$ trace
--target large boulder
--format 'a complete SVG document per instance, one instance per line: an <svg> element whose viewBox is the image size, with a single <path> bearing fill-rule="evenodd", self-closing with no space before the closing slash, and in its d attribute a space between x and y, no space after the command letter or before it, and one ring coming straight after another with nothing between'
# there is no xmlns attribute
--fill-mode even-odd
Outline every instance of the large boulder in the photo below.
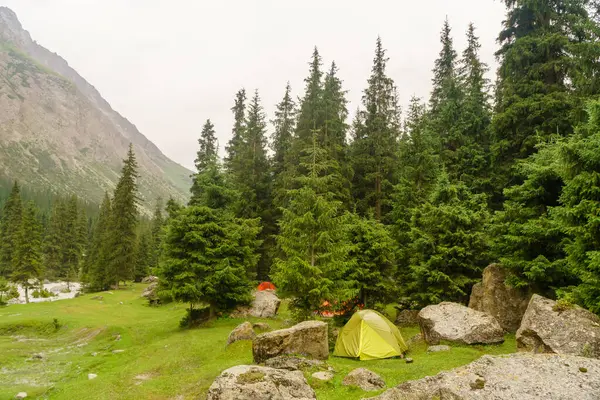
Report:
<svg viewBox="0 0 600 400"><path fill-rule="evenodd" d="M145 284L154 283L159 281L159 278L156 276L146 276L148 277L144 277L141 282Z"/></svg>
<svg viewBox="0 0 600 400"><path fill-rule="evenodd" d="M261 363L268 359L282 355L301 355L311 357L317 359L327 359L329 355L328 342L328 331L326 323L319 321L305 321L290 328L264 333L257 336L253 342L253 355L255 363Z"/></svg>
<svg viewBox="0 0 600 400"><path fill-rule="evenodd" d="M500 343L504 341L504 331L496 319L488 314L469 308L457 303L445 302L439 303L441 304L428 306L421 310L419 314L419 324L425 341L429 344L439 344L441 340L465 344L483 344Z"/></svg>
<svg viewBox="0 0 600 400"><path fill-rule="evenodd" d="M254 331L253 326L250 322L244 322L236 327L230 334L227 341L227 346L235 342L243 340L253 340L256 335Z"/></svg>
<svg viewBox="0 0 600 400"><path fill-rule="evenodd" d="M276 316L280 305L281 301L274 292L265 290L266 291L256 291L254 294L254 299L251 307L249 313L251 316L259 318L272 318Z"/></svg>
<svg viewBox="0 0 600 400"><path fill-rule="evenodd" d="M347 386L355 386L360 388L365 391L373 391L380 390L385 388L385 383L381 377L373 372L367 369L363 368L358 368L351 371L342 381L342 385Z"/></svg>
<svg viewBox="0 0 600 400"><path fill-rule="evenodd" d="M600 358L600 317L578 306L569 306L565 307L554 301L535 294L531 299L517 334L517 348L522 351L527 351L575 355L596 358Z"/></svg>
<svg viewBox="0 0 600 400"><path fill-rule="evenodd" d="M507 275L507 270L498 264L493 264L484 269L482 282L478 283L473 286L469 304L470 308L487 313L493 316L507 332L516 332L520 325L523 316L526 310L531 294L526 291L510 287L505 282Z"/></svg>
<svg viewBox="0 0 600 400"><path fill-rule="evenodd" d="M572 400L595 400L600 398L600 361L581 357L561 355L538 355L522 353L505 356L491 356L487 355L468 365L430 377L404 383L374 398L380 400L498 400Z"/></svg>
<svg viewBox="0 0 600 400"><path fill-rule="evenodd" d="M141 296L150 300L155 299L158 297L157 293L158 289L158 282L154 282L149 284L143 292Z"/></svg>
<svg viewBox="0 0 600 400"><path fill-rule="evenodd" d="M290 371L258 366L240 365L228 369L222 372L209 388L207 400L303 400L310 400L317 399L314 390L310 387L301 371Z"/></svg>

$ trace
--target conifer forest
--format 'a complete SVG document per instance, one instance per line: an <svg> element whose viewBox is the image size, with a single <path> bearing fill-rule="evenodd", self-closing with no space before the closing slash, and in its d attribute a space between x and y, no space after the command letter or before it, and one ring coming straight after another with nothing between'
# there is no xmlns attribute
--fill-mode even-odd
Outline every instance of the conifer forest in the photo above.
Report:
<svg viewBox="0 0 600 400"><path fill-rule="evenodd" d="M249 302L258 282L272 281L298 320L306 319L326 301L340 306L353 302L377 309L393 301L417 309L446 300L466 304L473 286L490 263L500 263L509 270L508 284L580 305L600 314L600 3L590 0L548 1L504 0L508 12L498 38L496 80L489 81L489 67L481 61L477 27L472 24L457 32L448 20L440 27L439 55L431 69L432 92L413 97L408 106L400 108L398 97L403 90L389 73L385 37L374 38L373 58L355 61L373 64L357 110L348 110L347 93L338 72L345 66L325 62L317 46L306 54L308 63L304 87L284 86L273 116L266 114L259 90L241 88L231 99L233 122L230 139L221 149L209 114L201 117L193 183L187 205L167 198L157 202L153 215L140 212L139 173L134 145L124 157L119 182L100 205L86 203L75 197L33 192L26 182L11 181L11 193L1 193L0 292L14 283L32 290L44 279L83 283L87 291L104 291L154 274L160 278L160 297L189 304L191 314L197 305L207 304L212 317ZM456 48L454 37L466 35L466 48Z"/></svg>

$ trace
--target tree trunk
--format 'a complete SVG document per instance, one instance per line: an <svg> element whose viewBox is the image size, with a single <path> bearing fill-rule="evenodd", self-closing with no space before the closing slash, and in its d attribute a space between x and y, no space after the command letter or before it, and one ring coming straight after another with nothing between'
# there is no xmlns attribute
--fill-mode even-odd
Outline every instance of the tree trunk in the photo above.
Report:
<svg viewBox="0 0 600 400"><path fill-rule="evenodd" d="M209 319L212 320L215 318L216 312L216 306L212 303L210 304L209 313Z"/></svg>
<svg viewBox="0 0 600 400"><path fill-rule="evenodd" d="M30 303L29 302L28 291L28 287L26 286L24 287L25 291L25 296L26 304Z"/></svg>

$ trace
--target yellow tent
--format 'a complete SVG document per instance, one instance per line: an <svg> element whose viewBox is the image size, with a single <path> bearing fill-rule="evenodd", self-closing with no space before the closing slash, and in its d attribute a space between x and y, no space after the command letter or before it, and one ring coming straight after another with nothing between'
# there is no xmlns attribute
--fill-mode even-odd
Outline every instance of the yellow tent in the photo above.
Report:
<svg viewBox="0 0 600 400"><path fill-rule="evenodd" d="M402 355L408 348L405 343L398 328L385 317L381 314L372 310L362 310L355 313L339 334L336 343L333 355L341 357L358 358L361 360L366 360L388 358Z"/></svg>

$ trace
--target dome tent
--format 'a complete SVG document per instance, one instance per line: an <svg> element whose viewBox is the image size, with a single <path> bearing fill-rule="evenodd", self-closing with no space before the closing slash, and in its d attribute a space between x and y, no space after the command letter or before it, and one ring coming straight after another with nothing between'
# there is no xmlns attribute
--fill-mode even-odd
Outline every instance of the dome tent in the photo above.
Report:
<svg viewBox="0 0 600 400"><path fill-rule="evenodd" d="M361 360L367 360L388 358L402 355L408 348L404 341L398 328L380 313L372 310L362 310L355 313L338 335L333 355L341 357L358 358Z"/></svg>

